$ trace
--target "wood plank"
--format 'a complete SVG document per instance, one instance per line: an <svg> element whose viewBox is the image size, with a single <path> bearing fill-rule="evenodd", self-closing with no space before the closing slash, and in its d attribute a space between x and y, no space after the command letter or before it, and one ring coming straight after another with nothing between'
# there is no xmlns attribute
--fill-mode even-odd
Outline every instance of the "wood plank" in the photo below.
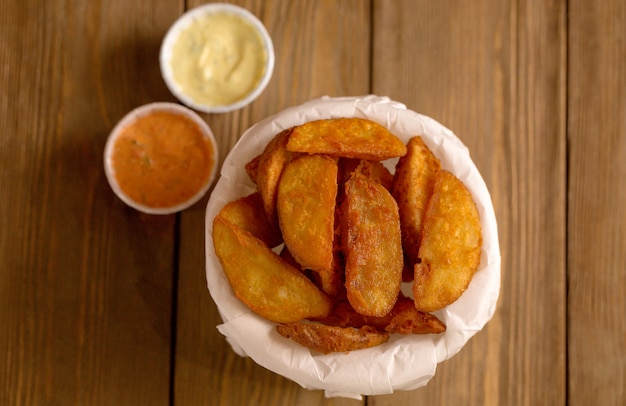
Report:
<svg viewBox="0 0 626 406"><path fill-rule="evenodd" d="M285 108L324 95L342 96L367 94L369 81L369 3L361 1L336 1L243 0L234 2L247 8L262 20L273 39L276 52L276 65L272 81L257 101L239 111L223 115L205 115L218 140L222 161L244 131L254 123ZM264 369L249 359L238 357L215 327L222 322L206 287L204 247L204 216L205 200L181 215L180 245L174 399L176 404L209 404L220 405L243 404L266 405L355 405L363 402L349 399L326 399L322 391L308 391L289 380ZM190 8L202 2L195 1L190 3ZM345 39L338 43L335 38Z"/></svg>
<svg viewBox="0 0 626 406"><path fill-rule="evenodd" d="M502 258L502 287L498 310L493 320L452 359L441 364L436 376L425 388L368 399L368 405L407 404L565 404L565 180L564 75L565 1L536 2L464 1L441 2L380 0L374 2L373 91L403 102L410 108L433 117L452 129L467 145L491 192L498 220Z"/></svg>
<svg viewBox="0 0 626 406"><path fill-rule="evenodd" d="M102 153L109 130L128 109L165 95L156 64L160 33L168 26L176 5L157 2L110 2L52 1L45 3L27 0L19 2L2 2L0 13L1 58L0 147L0 270L0 403L15 405L56 404L168 404L172 266L174 242L174 216L154 217L141 215L127 207L114 196L105 179L102 164Z"/></svg>
<svg viewBox="0 0 626 406"><path fill-rule="evenodd" d="M626 193L624 186L626 171L626 3L618 0L611 0L603 2L569 1L569 27L568 132L569 136L568 261L568 318L569 322L568 397L571 405L599 404L606 405L626 405L626 359L623 354L626 344L626 325L622 319L626 309L624 290L626 282Z"/></svg>

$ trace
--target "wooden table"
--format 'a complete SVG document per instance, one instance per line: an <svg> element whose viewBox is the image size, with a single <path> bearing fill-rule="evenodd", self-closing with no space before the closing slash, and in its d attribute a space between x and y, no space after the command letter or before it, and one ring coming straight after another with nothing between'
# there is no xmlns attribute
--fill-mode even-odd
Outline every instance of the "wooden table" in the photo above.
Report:
<svg viewBox="0 0 626 406"><path fill-rule="evenodd" d="M445 124L466 143L491 192L498 219L503 262L501 295L494 319L454 358L441 364L434 379L423 389L355 400L325 397L321 391L309 391L235 354L216 329L221 320L206 287L204 271L204 210L208 197L179 215L146 216L124 205L108 187L102 165L103 147L109 131L129 109L154 101L175 101L160 77L157 52L166 30L182 12L203 2L197 0L83 1L0 1L0 405L314 405L484 404L489 405L626 405L626 143L626 3L622 0L473 1L383 0L236 0L261 18L273 38L277 56L274 78L257 102L233 114L203 115L217 136L222 160L248 126L285 108L324 95L339 96L373 94L388 96Z"/></svg>

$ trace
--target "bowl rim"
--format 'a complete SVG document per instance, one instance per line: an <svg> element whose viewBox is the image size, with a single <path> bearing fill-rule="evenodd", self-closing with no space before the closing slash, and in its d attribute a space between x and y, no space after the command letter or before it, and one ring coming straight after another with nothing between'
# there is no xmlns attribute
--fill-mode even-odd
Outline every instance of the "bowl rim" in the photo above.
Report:
<svg viewBox="0 0 626 406"><path fill-rule="evenodd" d="M243 108L258 98L268 85L273 74L275 62L275 54L272 39L263 23L255 15L245 8L229 3L209 3L191 9L183 14L174 22L165 35L161 44L159 55L159 62L161 75L170 92L184 104L192 109L206 113L226 113ZM181 32L185 29L195 20L202 16L224 12L235 14L247 21L259 32L265 46L267 57L265 73L255 88L245 97L229 104L215 105L209 105L196 102L183 91L174 79L170 62L174 45Z"/></svg>
<svg viewBox="0 0 626 406"><path fill-rule="evenodd" d="M167 102L153 102L136 107L127 113L115 126L109 134L104 149L104 163L105 175L110 186L116 195L129 206L143 213L161 215L176 213L188 208L200 200L206 193L214 182L218 169L218 154L217 143L213 133L208 124L196 113L192 110L179 104ZM123 130L138 119L160 111L175 113L193 121L198 126L203 136L211 143L213 166L204 184L195 194L185 201L171 207L153 207L136 202L122 190L116 178L116 174L112 164L113 150L115 142L119 137Z"/></svg>
<svg viewBox="0 0 626 406"><path fill-rule="evenodd" d="M254 124L246 130L224 160L219 178L207 204L205 216L205 245L206 277L209 292L217 307L222 323L216 326L236 354L252 358L258 364L307 388L324 390L327 396L352 397L387 394L399 390L412 390L425 385L434 375L438 364L454 356L477 333L482 330L495 313L500 292L500 271L501 261L495 212L487 186L472 159L469 150L453 132L434 119L411 110L403 104L382 96L367 95L354 97L321 97L285 109ZM234 296L214 251L212 236L212 220L226 203L256 191L245 170L245 163L254 158L273 136L283 130L307 121L337 117L360 117L379 122L404 140L418 134L425 136L424 141L440 159L443 167L466 181L479 210L483 232L483 244L479 269L465 293L454 303L434 313L447 324L447 331L439 335L393 335L388 342L376 347L345 353L322 354L313 352L279 335L273 324L257 315ZM252 330L254 339L249 338Z"/></svg>

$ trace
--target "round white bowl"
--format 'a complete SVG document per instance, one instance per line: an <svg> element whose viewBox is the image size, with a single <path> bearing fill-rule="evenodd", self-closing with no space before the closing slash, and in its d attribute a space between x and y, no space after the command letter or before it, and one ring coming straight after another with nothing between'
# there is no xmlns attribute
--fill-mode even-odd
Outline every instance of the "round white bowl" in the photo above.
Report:
<svg viewBox="0 0 626 406"><path fill-rule="evenodd" d="M125 203L129 206L144 213L162 215L175 213L188 208L202 198L206 193L215 179L218 167L218 153L216 140L211 130L206 122L197 114L193 111L185 107L178 104L165 102L158 102L148 104L138 107L131 111L122 118L112 130L107 140L104 151L104 162L105 174L109 184L117 196ZM143 117L159 111L178 114L187 118L197 124L201 132L211 145L213 166L209 175L201 187L195 194L185 201L170 207L159 207L157 208L145 205L134 200L120 188L112 162L115 142L124 129L140 117Z"/></svg>
<svg viewBox="0 0 626 406"><path fill-rule="evenodd" d="M398 390L411 390L425 385L434 376L437 364L455 355L491 318L495 310L500 288L500 256L496 218L489 192L465 145L447 128L430 118L407 109L404 105L387 98L372 96L337 98L323 97L285 110L261 121L247 130L225 160L218 180L207 205L205 230L206 248L206 273L209 291L217 306L223 322L217 327L237 354L249 357L262 366L294 381L306 388L324 390L327 396L338 396L358 398L362 395L375 395L388 394ZM258 316L235 297L215 253L212 240L213 219L225 204L256 191L245 170L246 163L262 152L266 144L280 131L308 121L338 117L356 117L367 118L382 124L406 143L412 136L421 135L427 145L440 160L443 168L450 171L462 180L471 192L479 212L483 234L483 242L480 265L468 288L456 302L434 313L448 327L444 333L433 335L394 335L384 344L371 348L344 353L321 354L312 352L277 333L275 324ZM390 169L394 170L397 159L382 162Z"/></svg>
<svg viewBox="0 0 626 406"><path fill-rule="evenodd" d="M275 55L272 40L264 25L256 16L246 9L232 4L224 3L211 3L191 9L182 15L170 28L166 34L161 46L159 59L162 76L169 90L184 104L198 111L209 113L227 113L244 107L256 99L264 90L272 77L275 61ZM242 18L256 28L263 41L267 57L265 71L262 77L258 82L256 87L245 97L230 104L222 105L211 105L199 103L189 96L175 80L171 63L173 48L180 34L196 20L210 14L231 13Z"/></svg>

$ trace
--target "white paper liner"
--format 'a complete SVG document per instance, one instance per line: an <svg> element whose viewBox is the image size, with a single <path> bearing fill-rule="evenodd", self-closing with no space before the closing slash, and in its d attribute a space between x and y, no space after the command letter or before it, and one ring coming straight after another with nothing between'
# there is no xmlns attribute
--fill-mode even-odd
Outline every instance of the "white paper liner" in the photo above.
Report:
<svg viewBox="0 0 626 406"><path fill-rule="evenodd" d="M218 183L213 191L206 210L206 272L209 291L217 306L224 323L217 327L237 354L250 357L260 365L293 381L308 389L324 390L327 397L339 396L360 399L362 395L389 394L397 390L412 390L425 385L434 375L437 364L455 355L471 337L490 320L495 310L500 288L500 254L496 219L489 192L465 145L448 129L432 119L407 109L404 105L385 97L369 96L336 98L324 97L287 109L256 124L246 131L225 160ZM468 288L456 302L435 313L447 326L446 333L435 335L392 335L388 342L377 347L345 353L324 354L313 352L277 334L274 324L258 316L235 297L216 257L211 239L213 218L226 203L255 191L255 185L249 180L244 165L260 153L271 138L284 129L312 120L338 117L363 117L380 123L405 142L415 135L421 135L427 145L440 160L443 168L450 171L463 181L470 191L477 205L482 225L483 243L480 266ZM393 171L397 159L385 161L385 165Z"/></svg>

